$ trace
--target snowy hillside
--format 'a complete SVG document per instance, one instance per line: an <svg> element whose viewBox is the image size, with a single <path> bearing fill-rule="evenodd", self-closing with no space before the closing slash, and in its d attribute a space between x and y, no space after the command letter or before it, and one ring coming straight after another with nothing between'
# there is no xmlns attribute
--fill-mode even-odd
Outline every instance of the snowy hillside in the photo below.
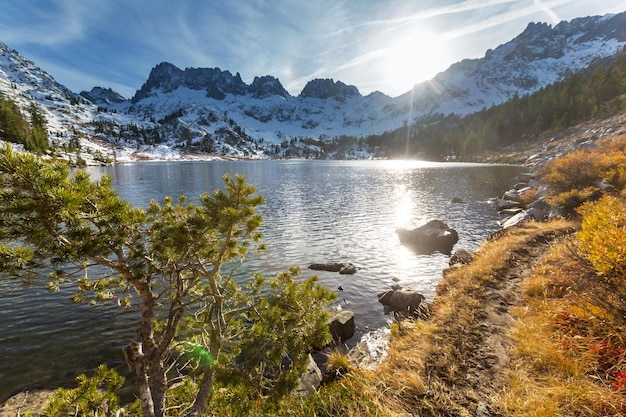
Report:
<svg viewBox="0 0 626 417"><path fill-rule="evenodd" d="M544 23L530 23L524 32L511 41L487 52L482 59L465 60L453 65L446 71L437 75L433 80L415 86L413 91L404 95L404 100L409 101L411 93L414 98L414 112L418 114L427 114L432 112L445 114L454 113L465 115L506 101L516 94L520 96L535 92L545 86L560 80L569 73L573 73L585 68L595 60L613 55L620 51L626 43L626 12L616 15L598 16L575 19L570 22L564 21L553 27Z"/></svg>
<svg viewBox="0 0 626 417"><path fill-rule="evenodd" d="M100 140L93 130L93 122L98 113L96 105L69 90L57 82L48 74L31 61L23 57L19 53L0 42L0 94L16 102L20 108L25 109L29 107L31 103L35 104L46 118L50 141L57 149L58 156L72 159L77 157L75 153L67 151L72 143L74 148L78 146L81 157L88 163L109 162L114 156L113 146L105 140ZM106 117L112 123L123 125L129 124L133 121L124 115L111 114ZM129 160L131 149L119 148L119 154L120 160ZM25 115L29 114L24 110Z"/></svg>
<svg viewBox="0 0 626 417"><path fill-rule="evenodd" d="M363 137L397 129L422 117L435 113L465 115L505 101L514 96L529 94L591 64L594 60L614 55L626 44L626 13L582 18L552 26L545 24L530 24L524 32L509 42L487 52L483 58L461 61L429 81L417 85L410 91L395 98L376 92L363 97L356 87L335 80L319 79L310 81L298 96L291 96L277 79L269 75L256 77L250 85L244 83L239 75L215 68L189 68L182 70L169 63L161 63L154 67L144 84L130 100L109 89L101 87L77 95L58 83L35 64L0 42L0 93L14 100L23 108L35 102L47 117L51 142L69 149L67 144L78 142L91 159L103 161L148 158L208 157L212 155L255 158L287 156L287 148L298 150L291 156L332 157L324 152L324 144L342 136Z"/></svg>

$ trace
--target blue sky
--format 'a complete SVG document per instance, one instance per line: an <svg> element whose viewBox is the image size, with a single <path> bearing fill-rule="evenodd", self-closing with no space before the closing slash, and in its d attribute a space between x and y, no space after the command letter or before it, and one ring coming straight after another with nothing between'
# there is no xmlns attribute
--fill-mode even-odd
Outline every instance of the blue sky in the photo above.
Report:
<svg viewBox="0 0 626 417"><path fill-rule="evenodd" d="M308 80L316 78L330 78L357 86L363 95L378 90L392 96L406 92L416 83L427 80L462 59L482 57L486 51L510 40L523 31L529 22L546 22L552 24L578 17L626 11L626 0L288 0L0 0L0 40L37 64L73 91L89 90L94 86L110 87L129 98L146 80L151 69L160 62L167 61L183 69L189 67L217 67L239 74L249 84L255 76L270 75L277 77L292 95L298 95Z"/></svg>

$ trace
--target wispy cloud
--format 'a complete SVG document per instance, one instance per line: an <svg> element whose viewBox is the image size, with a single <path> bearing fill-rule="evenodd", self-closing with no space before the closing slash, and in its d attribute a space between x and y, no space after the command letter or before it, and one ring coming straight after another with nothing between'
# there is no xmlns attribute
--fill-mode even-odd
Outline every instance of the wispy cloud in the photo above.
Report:
<svg viewBox="0 0 626 417"><path fill-rule="evenodd" d="M78 2L71 0L64 0L56 2L41 1L27 2L8 2L4 4L2 13L8 14L15 21L13 25L0 24L0 37L7 42L24 43L32 43L47 46L54 46L82 40L93 21L102 17L108 15L109 6L107 2L98 0L87 2Z"/></svg>
<svg viewBox="0 0 626 417"><path fill-rule="evenodd" d="M186 0L174 2L170 0L22 0L4 2L0 11L0 40L15 48L50 71L53 75L73 90L92 88L86 83L95 82L103 86L123 86L125 96L133 87L138 89L145 80L151 68L165 60L181 67L217 67L240 73L248 83L255 75L275 75L292 94L297 94L310 79L332 77L362 88L384 90L390 84L383 63L399 41L414 40L418 42L436 36L439 43L449 49L450 63L441 62L442 68L461 59L475 56L496 45L512 39L531 20L556 21L592 14L626 10L626 0L589 1L585 0L423 0L411 2L404 0L362 0L358 2L330 0L280 2L263 0Z"/></svg>
<svg viewBox="0 0 626 417"><path fill-rule="evenodd" d="M395 29L402 25L410 24L441 16L468 12L479 9L482 9L505 4L513 3L519 0L467 0L459 3L446 6L429 8L429 9L417 11L406 16L395 16L391 18L370 20L360 23L349 28L342 29L339 33L349 30L353 30L364 27L372 26Z"/></svg>
<svg viewBox="0 0 626 417"><path fill-rule="evenodd" d="M539 12L548 12L551 18L557 15L552 10L552 8L565 5L573 2L577 0L556 0L546 1L534 0L532 5L518 8L517 7L510 11L505 13L501 13L476 23L469 24L461 28L443 33L442 37L447 40L451 40L462 37L468 36L494 27L503 25L509 22L517 20L521 20L528 16L536 14Z"/></svg>
<svg viewBox="0 0 626 417"><path fill-rule="evenodd" d="M534 3L536 7L537 7L547 14L550 18L553 24L555 24L559 23L561 19L560 20L558 16L551 7L551 6L545 3L541 0L534 0Z"/></svg>

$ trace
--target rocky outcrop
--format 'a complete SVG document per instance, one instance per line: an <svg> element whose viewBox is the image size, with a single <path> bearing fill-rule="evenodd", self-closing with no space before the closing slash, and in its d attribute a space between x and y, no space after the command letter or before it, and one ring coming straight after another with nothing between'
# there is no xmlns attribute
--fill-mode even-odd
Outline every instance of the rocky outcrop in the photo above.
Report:
<svg viewBox="0 0 626 417"><path fill-rule="evenodd" d="M264 76L260 77L255 77L252 83L247 90L251 93L253 97L261 99L273 96L279 96L284 98L289 97L289 93L285 89L277 78L270 76Z"/></svg>
<svg viewBox="0 0 626 417"><path fill-rule="evenodd" d="M288 93L277 79L270 76L256 77L250 86L243 82L239 73L233 74L229 71L223 71L219 68L187 68L183 70L170 63L163 62L152 68L148 79L131 100L132 103L136 103L159 91L170 93L181 87L188 88L194 90L206 91L206 97L222 101L228 93L235 96L249 94L256 98L265 98L275 95L283 97L290 97Z"/></svg>
<svg viewBox="0 0 626 417"><path fill-rule="evenodd" d="M502 197L496 200L496 209L505 216L499 223L505 229L519 225L531 221L541 222L558 216L558 212L556 208L547 203L544 195L545 189L532 173L524 173L518 175L515 179L516 183L514 187L504 193Z"/></svg>
<svg viewBox="0 0 626 417"><path fill-rule="evenodd" d="M432 220L424 225L411 230L400 228L396 230L401 243L411 248L417 252L426 254L438 252L450 254L454 245L458 242L458 233L440 220Z"/></svg>
<svg viewBox="0 0 626 417"><path fill-rule="evenodd" d="M95 87L90 91L83 91L79 94L83 97L89 100L93 103L98 105L101 104L118 104L124 102L126 99L118 93L110 88Z"/></svg>
<svg viewBox="0 0 626 417"><path fill-rule="evenodd" d="M356 273L360 269L351 263L314 263L309 266L309 269L314 270L318 270L332 272L338 272L341 274L346 274L351 275Z"/></svg>
<svg viewBox="0 0 626 417"><path fill-rule="evenodd" d="M343 101L348 97L360 97L361 95L356 87L352 85L347 85L340 81L335 81L331 79L314 79L306 84L299 96L301 98L315 98L322 99L333 98L339 101Z"/></svg>

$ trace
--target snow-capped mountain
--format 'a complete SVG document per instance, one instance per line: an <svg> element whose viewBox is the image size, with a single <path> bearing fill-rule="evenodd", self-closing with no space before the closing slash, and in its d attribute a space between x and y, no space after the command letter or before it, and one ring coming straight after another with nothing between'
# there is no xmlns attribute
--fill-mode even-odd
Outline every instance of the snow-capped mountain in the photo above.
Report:
<svg viewBox="0 0 626 417"><path fill-rule="evenodd" d="M532 93L546 86L562 79L569 73L573 73L585 68L595 60L613 55L619 52L626 43L626 12L615 15L598 16L575 19L569 22L564 21L553 27L544 23L530 23L524 32L509 42L487 52L482 59L465 60L455 64L429 81L415 86L412 92L406 94L404 98L411 93L415 99L414 112L421 115L436 112L448 114L453 112L462 115L474 112L506 101L516 94L520 96Z"/></svg>
<svg viewBox="0 0 626 417"><path fill-rule="evenodd" d="M410 91L394 99L378 91L363 97L357 87L327 79L311 80L297 97L290 95L277 78L268 75L256 77L251 84L245 84L239 75L216 68L188 68L183 70L165 62L154 67L143 85L131 99L126 99L110 89L99 87L77 95L58 83L33 63L0 42L0 92L25 107L34 101L48 118L51 139L62 143L78 135L83 142L97 145L98 152L108 152L106 144L116 144L118 157L123 149L133 148L145 153L172 148L189 151L251 157L284 156L285 144L302 143L309 150L308 156L319 156L321 143L342 136L362 137L393 130L435 113L465 115L508 100L515 95L529 94L588 66L598 59L614 55L626 45L626 13L581 18L551 26L544 23L532 23L516 38L487 52L483 58L460 61L429 81L417 85Z"/></svg>
<svg viewBox="0 0 626 417"><path fill-rule="evenodd" d="M54 144L56 148L61 148L73 142L81 144L81 153L88 154L86 162L108 161L113 154L113 146L106 141L99 140L93 129L93 121L100 117L97 106L59 83L51 76L34 63L0 41L0 94L12 100L22 109L24 114L28 116L27 108L34 103L46 118L50 142ZM133 121L123 115L107 114L109 122L121 126L129 124ZM68 152L58 149L59 155L69 158Z"/></svg>
<svg viewBox="0 0 626 417"><path fill-rule="evenodd" d="M89 92L84 91L79 94L94 104L99 104L112 105L121 103L127 100L121 95L110 88L95 87Z"/></svg>

